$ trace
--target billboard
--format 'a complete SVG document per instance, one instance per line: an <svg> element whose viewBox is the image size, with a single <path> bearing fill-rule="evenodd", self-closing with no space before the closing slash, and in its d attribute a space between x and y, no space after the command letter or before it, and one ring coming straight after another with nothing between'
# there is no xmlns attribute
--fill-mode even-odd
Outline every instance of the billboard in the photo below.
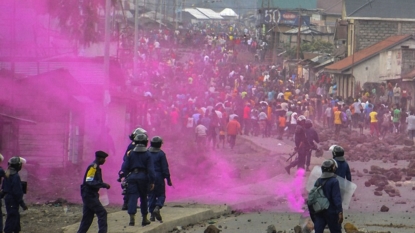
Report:
<svg viewBox="0 0 415 233"><path fill-rule="evenodd" d="M283 25L298 26L299 22L299 16L298 12L287 11L285 10L281 10L274 8L270 8L272 9L264 9L260 14L260 20L262 24L278 24ZM302 26L309 26L310 24L310 16L301 16L301 22Z"/></svg>

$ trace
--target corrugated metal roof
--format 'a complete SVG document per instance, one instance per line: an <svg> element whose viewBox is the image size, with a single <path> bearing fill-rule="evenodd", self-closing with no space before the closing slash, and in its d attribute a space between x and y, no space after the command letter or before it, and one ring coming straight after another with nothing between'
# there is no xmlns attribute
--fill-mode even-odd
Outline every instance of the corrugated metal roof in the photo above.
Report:
<svg viewBox="0 0 415 233"><path fill-rule="evenodd" d="M345 0L346 16L352 18L356 17L361 18L392 18L411 19L415 19L414 9L415 9L415 0L368 0L364 1L360 0Z"/></svg>
<svg viewBox="0 0 415 233"><path fill-rule="evenodd" d="M412 35L399 35L397 36L393 36L386 39L378 43L357 52L353 55L347 57L333 64L326 67L325 70L330 71L341 72L346 70L350 68L355 65L359 64L364 61L378 54L384 50L390 48L399 44L412 38Z"/></svg>
<svg viewBox="0 0 415 233"><path fill-rule="evenodd" d="M205 8L195 8L199 11L205 15L210 19L224 19L220 14L216 12L211 9Z"/></svg>
<svg viewBox="0 0 415 233"><path fill-rule="evenodd" d="M187 12L197 19L209 20L207 19L210 19L205 15L199 11L195 9L191 8L186 8L182 10L185 12Z"/></svg>
<svg viewBox="0 0 415 233"><path fill-rule="evenodd" d="M300 9L298 8L311 10L312 9L317 9L317 0L288 0L290 1L284 0L270 0L270 8L289 9ZM257 3L257 7L260 8L263 6L268 8L268 1L258 1Z"/></svg>

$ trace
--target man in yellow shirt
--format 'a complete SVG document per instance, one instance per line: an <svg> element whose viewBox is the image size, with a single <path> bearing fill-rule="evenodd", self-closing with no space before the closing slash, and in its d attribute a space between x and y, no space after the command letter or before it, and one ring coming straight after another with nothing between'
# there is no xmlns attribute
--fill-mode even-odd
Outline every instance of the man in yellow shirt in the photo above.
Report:
<svg viewBox="0 0 415 233"><path fill-rule="evenodd" d="M378 138L379 134L378 120L377 117L378 113L376 111L374 107L370 113L369 112L370 122L370 134L373 136L377 136ZM377 133L376 134L376 135L373 134Z"/></svg>
<svg viewBox="0 0 415 233"><path fill-rule="evenodd" d="M342 126L341 113L342 113L339 109L335 109L337 110L334 112L334 116L335 132L335 137L336 139L339 134L340 134L340 130Z"/></svg>
<svg viewBox="0 0 415 233"><path fill-rule="evenodd" d="M292 96L292 92L287 88L285 92L284 93L284 99L287 101L289 101L291 96Z"/></svg>

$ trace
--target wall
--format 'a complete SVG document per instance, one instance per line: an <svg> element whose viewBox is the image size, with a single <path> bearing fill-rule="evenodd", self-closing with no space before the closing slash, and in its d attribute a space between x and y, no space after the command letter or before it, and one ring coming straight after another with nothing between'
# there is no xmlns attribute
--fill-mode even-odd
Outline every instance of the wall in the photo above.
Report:
<svg viewBox="0 0 415 233"><path fill-rule="evenodd" d="M360 82L363 87L363 83L370 82L379 82L379 66L380 64L379 59L379 55L376 56L356 66L353 71L354 77L355 75L356 82Z"/></svg>
<svg viewBox="0 0 415 233"><path fill-rule="evenodd" d="M405 34L414 34L415 30L415 22L400 22L396 21L374 20L354 20L353 23L349 25L349 33L354 27L355 35L355 51L358 51L370 46L383 40L391 36ZM350 40L348 44L352 43Z"/></svg>
<svg viewBox="0 0 415 233"><path fill-rule="evenodd" d="M380 56L379 60L380 64L379 69L379 77L381 81L385 81L389 79L393 79L393 77L400 77L402 69L402 50L400 49L396 49L394 50L390 50L382 52L379 56Z"/></svg>

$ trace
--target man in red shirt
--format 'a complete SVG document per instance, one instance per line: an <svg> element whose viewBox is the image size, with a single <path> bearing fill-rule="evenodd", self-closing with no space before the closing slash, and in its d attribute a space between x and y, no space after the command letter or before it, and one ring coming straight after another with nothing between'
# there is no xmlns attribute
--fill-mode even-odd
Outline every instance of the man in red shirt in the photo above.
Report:
<svg viewBox="0 0 415 233"><path fill-rule="evenodd" d="M252 105L249 103L248 102L244 108L243 113L243 117L244 133L245 135L249 135L250 127L250 115L251 109L250 105Z"/></svg>
<svg viewBox="0 0 415 233"><path fill-rule="evenodd" d="M227 128L227 132L229 143L232 150L235 145L236 137L238 133L241 133L241 127L239 122L237 121L238 117L239 116L235 116L232 120L230 120L226 128Z"/></svg>

